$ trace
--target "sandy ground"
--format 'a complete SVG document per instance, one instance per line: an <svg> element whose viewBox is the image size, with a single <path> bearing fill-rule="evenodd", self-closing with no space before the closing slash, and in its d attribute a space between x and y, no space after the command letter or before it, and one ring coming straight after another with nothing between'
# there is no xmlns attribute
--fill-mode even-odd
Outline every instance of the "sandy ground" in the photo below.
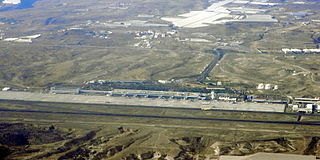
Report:
<svg viewBox="0 0 320 160"><path fill-rule="evenodd" d="M0 91L0 99L5 100L18 100L31 101L54 102L76 103L95 104L106 104L129 105L154 106L163 107L191 108L207 108L227 110L257 111L270 112L284 112L285 105L281 104L276 104L254 103L242 103L232 104L228 102L218 101L204 101L198 100L194 101L186 100L175 100L171 99L167 100L162 99L140 98L116 97L105 96L89 95L82 95L60 94L48 94L40 93L22 92L4 91Z"/></svg>
<svg viewBox="0 0 320 160"><path fill-rule="evenodd" d="M271 153L258 153L248 156L221 156L219 160L313 160L317 158L315 156L305 155L297 155L289 154Z"/></svg>

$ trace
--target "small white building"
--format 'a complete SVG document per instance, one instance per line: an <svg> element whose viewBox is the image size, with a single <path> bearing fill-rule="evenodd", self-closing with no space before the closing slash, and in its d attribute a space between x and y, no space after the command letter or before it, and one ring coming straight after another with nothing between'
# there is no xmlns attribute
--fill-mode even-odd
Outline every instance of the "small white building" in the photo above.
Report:
<svg viewBox="0 0 320 160"><path fill-rule="evenodd" d="M272 88L271 84L266 84L264 89L266 90L270 90Z"/></svg>
<svg viewBox="0 0 320 160"><path fill-rule="evenodd" d="M320 53L320 49L303 49L303 52L306 53Z"/></svg>
<svg viewBox="0 0 320 160"><path fill-rule="evenodd" d="M258 83L257 89L260 90L264 89L264 85L265 84L261 83L259 85Z"/></svg>
<svg viewBox="0 0 320 160"><path fill-rule="evenodd" d="M316 48L312 49L295 49L283 48L282 50L285 54L290 53L320 53L320 49Z"/></svg>
<svg viewBox="0 0 320 160"><path fill-rule="evenodd" d="M215 99L216 97L215 96L215 92L213 91L211 91L211 99Z"/></svg>
<svg viewBox="0 0 320 160"><path fill-rule="evenodd" d="M217 99L221 100L226 101L237 101L237 98L225 97L220 97Z"/></svg>
<svg viewBox="0 0 320 160"><path fill-rule="evenodd" d="M175 30L171 30L173 31L168 31L167 34L169 35L173 35L177 33L177 31Z"/></svg>
<svg viewBox="0 0 320 160"><path fill-rule="evenodd" d="M320 113L320 106L319 105L315 105L315 111L318 113Z"/></svg>
<svg viewBox="0 0 320 160"><path fill-rule="evenodd" d="M94 80L89 80L91 81L86 82L86 84L95 84L97 82Z"/></svg>
<svg viewBox="0 0 320 160"><path fill-rule="evenodd" d="M282 50L285 54L290 53L302 53L303 50L299 49L295 49L283 48Z"/></svg>
<svg viewBox="0 0 320 160"><path fill-rule="evenodd" d="M308 112L309 113L313 112L313 106L315 105L311 104L306 104L306 109Z"/></svg>
<svg viewBox="0 0 320 160"><path fill-rule="evenodd" d="M292 110L297 112L299 109L299 105L295 104L296 105L292 105Z"/></svg>
<svg viewBox="0 0 320 160"><path fill-rule="evenodd" d="M98 80L97 82L100 84L103 84L107 81L105 80Z"/></svg>
<svg viewBox="0 0 320 160"><path fill-rule="evenodd" d="M278 90L279 89L278 86L279 85L275 85L273 88L273 90Z"/></svg>
<svg viewBox="0 0 320 160"><path fill-rule="evenodd" d="M10 91L12 89L9 87L5 87L1 90L4 91Z"/></svg>
<svg viewBox="0 0 320 160"><path fill-rule="evenodd" d="M171 81L163 80L158 80L158 82L162 84L166 84L171 83Z"/></svg>

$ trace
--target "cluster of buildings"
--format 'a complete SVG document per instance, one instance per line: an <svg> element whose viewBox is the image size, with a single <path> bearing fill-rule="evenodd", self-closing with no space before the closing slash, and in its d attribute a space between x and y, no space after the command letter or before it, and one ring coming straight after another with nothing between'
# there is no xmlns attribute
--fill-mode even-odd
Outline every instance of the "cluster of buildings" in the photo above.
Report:
<svg viewBox="0 0 320 160"><path fill-rule="evenodd" d="M239 93L235 91L224 88L207 87L205 90L209 92L203 92L191 91L187 92L181 91L173 92L175 91L156 90L138 89L113 89L108 91L107 95L112 96L132 97L145 98L151 98L172 99L196 100L214 100L230 102L246 101L258 103L283 104L288 102L286 100L278 99L271 99L259 98L255 96L249 96L244 93ZM144 82L128 81L115 81L95 80L86 82L86 84L96 84L100 85L115 82L120 83L124 83L128 84L131 83L133 84L138 83L142 83ZM158 84L171 84L175 81L162 80L158 80L151 83ZM263 89L277 89L278 87L267 84L263 86ZM87 91L80 90L80 93L95 93L95 91L91 91L85 90ZM213 84L216 86L221 86L222 82L220 80ZM100 90L99 93L103 93Z"/></svg>
<svg viewBox="0 0 320 160"><path fill-rule="evenodd" d="M188 100L205 100L209 95L208 93L192 92L184 92L166 91L162 91L144 90L124 89L115 89L108 91L91 90L87 90L76 88L67 88L51 87L50 89L50 93L57 94L88 94L103 95L115 97L119 97L138 98L146 98L157 99L155 98L163 99L167 99Z"/></svg>
<svg viewBox="0 0 320 160"><path fill-rule="evenodd" d="M75 30L83 30L83 28L79 27L69 27L71 28L63 29L58 30L58 32L65 32Z"/></svg>
<svg viewBox="0 0 320 160"><path fill-rule="evenodd" d="M218 42L212 43L216 46L220 46L231 47L240 47L238 46L244 42L242 41L232 41L234 42L229 43L231 42Z"/></svg>
<svg viewBox="0 0 320 160"><path fill-rule="evenodd" d="M5 4L9 4L16 5L21 3L21 0L3 0L2 3Z"/></svg>
<svg viewBox="0 0 320 160"><path fill-rule="evenodd" d="M222 81L217 81L215 82L214 82L204 83L209 86L222 86L223 85ZM213 89L215 88L208 87L205 89L210 89L208 90Z"/></svg>
<svg viewBox="0 0 320 160"><path fill-rule="evenodd" d="M5 87L0 90L6 92L9 91L19 91L17 92L22 91L27 91L30 89L20 89L8 87Z"/></svg>
<svg viewBox="0 0 320 160"><path fill-rule="evenodd" d="M158 31L147 30L149 31L142 31L134 32L135 39L142 40L137 43L134 44L135 47L148 48L152 48L150 40L162 38L168 37L172 37L173 35L177 34L177 32L176 30L165 32L167 33L156 32Z"/></svg>
<svg viewBox="0 0 320 160"><path fill-rule="evenodd" d="M262 97L254 95L249 95L246 93L235 90L231 90L224 88L207 88L206 90L210 92L186 91L160 90L139 89L139 86L137 89L117 88L113 88L106 90L98 90L87 88L76 88L80 86L69 87L61 86L57 86L55 87L51 87L49 92L55 94L75 94L100 95L114 97L139 98L153 99L174 100L183 100L192 102L196 102L198 101L204 104L207 103L211 103L211 101L220 102L218 101L225 102L236 104L246 102L253 102L251 103L246 103L246 105L257 103L262 104L260 105L266 104L266 106L271 105L286 105L289 112L296 112L309 114L316 113L320 113L320 98L291 98L291 100L287 99L271 97ZM100 84L117 83L134 84L139 83L144 84L155 83L162 84L173 83L170 81L161 80L157 81L113 81L97 80L87 81L87 84ZM16 91L8 87L6 87L1 90L4 91Z"/></svg>
<svg viewBox="0 0 320 160"><path fill-rule="evenodd" d="M289 108L290 106L294 112L311 113L320 113L320 98L294 98L293 104L289 104Z"/></svg>
<svg viewBox="0 0 320 160"><path fill-rule="evenodd" d="M134 44L135 47L148 48L152 48L150 41L146 39L143 40L139 42Z"/></svg>
<svg viewBox="0 0 320 160"><path fill-rule="evenodd" d="M106 80L92 80L85 82L85 84L103 84L107 82Z"/></svg>
<svg viewBox="0 0 320 160"><path fill-rule="evenodd" d="M284 48L283 47L282 52L286 54L292 53L290 54L296 54L303 53L307 54L316 53L316 54L320 53L320 49L294 49Z"/></svg>
<svg viewBox="0 0 320 160"><path fill-rule="evenodd" d="M88 31L84 30L84 28L76 26L74 27L67 28L65 29L61 29L56 32L60 33L71 32L73 31L76 32L82 32L87 36L92 36L93 38L108 39L109 39L109 36L114 32L110 31L103 30L95 31ZM99 23L99 21L96 22Z"/></svg>
<svg viewBox="0 0 320 160"><path fill-rule="evenodd" d="M203 100L209 95L205 93L193 92L184 92L166 91L161 91L143 90L137 90L119 89L114 89L110 95L111 96L123 96L128 97L147 98L152 98L171 99L175 99L194 100Z"/></svg>
<svg viewBox="0 0 320 160"><path fill-rule="evenodd" d="M243 101L248 102L258 103L275 104L287 104L288 102L289 101L285 98L279 97L274 97L259 95L255 95L245 94L241 96L236 97L238 98L238 102L241 99L243 99Z"/></svg>
<svg viewBox="0 0 320 160"><path fill-rule="evenodd" d="M85 84L92 84L101 85L111 83L119 83L134 84L138 84L151 83L155 83L157 82L155 81L129 81L113 80L91 80L89 81L84 81ZM161 83L159 81L163 81L165 80L161 80L157 81L158 82Z"/></svg>
<svg viewBox="0 0 320 160"><path fill-rule="evenodd" d="M219 102L220 101L236 104L246 102L253 102L251 103L245 103L248 105L256 103L262 104L271 105L285 105L289 107L287 111L307 113L307 114L316 113L320 113L320 98L293 98L290 100L286 98L266 97L254 95L250 95L245 91L226 89L228 88L218 88L222 83L221 81L217 81L215 84L217 87L207 87L204 91L186 90L174 90L166 88L157 88L151 89L145 88L141 88L141 86L150 86L154 87L158 85L175 83L171 80L145 81L122 81L108 80L110 81L102 80L93 80L85 83L88 84L93 84L107 86L109 86L105 84L125 84L119 87L111 85L112 87L108 89L98 90L94 88L70 88L62 86L63 87L51 87L49 92L56 94L77 94L100 95L115 97L138 98L154 99L173 100L183 100L193 102L207 103L211 103L211 101ZM271 89L278 89L277 85L266 84L260 83L257 88L270 90ZM141 85L136 87L130 88L131 85L136 86L134 85L141 84Z"/></svg>
<svg viewBox="0 0 320 160"><path fill-rule="evenodd" d="M238 93L234 93L234 91L230 91L224 88L208 88L202 91L189 90L185 89L181 90L174 90L166 88L156 88L157 85L167 84L171 84L175 81L162 80L154 81L116 81L96 80L92 80L84 83L91 85L97 85L110 86L107 84L119 84L120 86L112 86L111 88L102 90L95 90L95 88L87 88L87 87L80 89L76 86L72 88L68 87L61 86L51 87L50 90L51 93L60 94L95 94L111 96L115 97L142 98L176 99L181 100L214 100L230 102L245 101L245 96ZM153 90L149 88L141 88L141 85L151 86L155 86ZM216 85L222 85L222 81L217 81ZM130 87L130 83L133 86L137 87ZM121 87L121 83L125 85Z"/></svg>
<svg viewBox="0 0 320 160"><path fill-rule="evenodd" d="M224 101L228 101L235 102L237 101L237 98L235 97L227 97L229 96L224 97L220 96L222 97L218 97L218 100Z"/></svg>
<svg viewBox="0 0 320 160"><path fill-rule="evenodd" d="M166 34L164 33L159 32L150 30L146 31L140 31L134 32L135 38L136 39L153 39L162 38L166 37Z"/></svg>
<svg viewBox="0 0 320 160"><path fill-rule="evenodd" d="M177 38L178 41L183 42L189 42L187 41L191 42L206 43L211 43L212 41L206 39L200 38L187 38L183 39Z"/></svg>
<svg viewBox="0 0 320 160"><path fill-rule="evenodd" d="M214 100L230 102L234 103L238 101L246 101L247 98L246 98L245 94L235 93L234 92L234 91L226 89L227 88L207 88L207 89L211 90L210 96L209 98L210 100ZM216 82L218 83L221 81Z"/></svg>
<svg viewBox="0 0 320 160"><path fill-rule="evenodd" d="M131 5L131 3L118 2L116 3L115 3L108 7L110 9L117 9L124 10L128 9Z"/></svg>
<svg viewBox="0 0 320 160"><path fill-rule="evenodd" d="M149 23L148 21L136 20L130 20L128 21L111 21L101 22L97 21L93 24L91 23L87 23L87 27L88 25L92 25L96 27L106 27L111 28L126 27L166 27L170 26L168 24L160 23Z"/></svg>
<svg viewBox="0 0 320 160"><path fill-rule="evenodd" d="M222 24L234 22L263 22L276 23L279 21L272 16L267 14L267 10L262 8L267 6L268 8L277 5L277 3L258 2L246 1L225 0L221 1L215 1L212 5L205 9L201 11L190 11L189 13L185 13L174 17L163 17L160 19L171 22L175 27L192 28L205 27L211 24ZM246 5L246 7L243 6Z"/></svg>
<svg viewBox="0 0 320 160"><path fill-rule="evenodd" d="M316 104L291 104L293 105L289 105L291 106L293 111L295 112L310 113L320 113L320 106Z"/></svg>
<svg viewBox="0 0 320 160"><path fill-rule="evenodd" d="M97 38L95 37L102 39L108 39L110 34L114 33L111 31L100 30L99 32L94 32L93 38Z"/></svg>
<svg viewBox="0 0 320 160"><path fill-rule="evenodd" d="M257 89L260 90L269 90L273 89L274 90L278 90L278 88L279 90L278 85L274 85L274 86L270 84L266 84L260 83L259 85L258 83Z"/></svg>
<svg viewBox="0 0 320 160"><path fill-rule="evenodd" d="M171 81L165 80L158 80L158 83L163 84L170 84L174 82L173 78Z"/></svg>

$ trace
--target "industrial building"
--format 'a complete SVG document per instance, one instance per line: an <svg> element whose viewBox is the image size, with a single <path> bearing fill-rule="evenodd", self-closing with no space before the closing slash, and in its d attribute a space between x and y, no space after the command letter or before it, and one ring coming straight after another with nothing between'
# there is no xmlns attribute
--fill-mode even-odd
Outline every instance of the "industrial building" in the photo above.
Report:
<svg viewBox="0 0 320 160"><path fill-rule="evenodd" d="M288 53L293 54L306 53L304 54L316 53L316 54L320 53L320 49L317 48L313 49L295 49L283 48L282 51L286 54L290 54Z"/></svg>
<svg viewBox="0 0 320 160"><path fill-rule="evenodd" d="M50 93L57 94L78 94L80 93L80 89L78 88L70 88L66 89L66 88L61 89L59 88L51 87L50 89Z"/></svg>
<svg viewBox="0 0 320 160"><path fill-rule="evenodd" d="M278 99L269 99L263 98L251 97L251 101L257 103L267 103L282 104L286 104L287 102L286 100Z"/></svg>
<svg viewBox="0 0 320 160"><path fill-rule="evenodd" d="M134 97L138 97L155 98L161 98L165 99L169 98L178 99L203 99L203 97L206 97L210 95L206 93L192 92L183 92L165 91L161 91L143 90L138 90L120 89L114 89L113 91L112 89L112 94L120 94L124 96L133 95Z"/></svg>
<svg viewBox="0 0 320 160"><path fill-rule="evenodd" d="M237 98L227 97L218 97L218 100L229 101L237 101Z"/></svg>
<svg viewBox="0 0 320 160"><path fill-rule="evenodd" d="M292 111L296 112L309 113L318 113L320 112L320 108L319 105L315 104L291 104L290 107L292 107Z"/></svg>
<svg viewBox="0 0 320 160"><path fill-rule="evenodd" d="M10 91L12 89L9 87L5 87L1 90L4 91Z"/></svg>
<svg viewBox="0 0 320 160"><path fill-rule="evenodd" d="M271 84L267 84L261 83L257 85L259 86L255 87L259 90L264 90L262 89L266 90L270 90L273 89L274 90L278 90L279 89L278 85L274 85L274 86Z"/></svg>
<svg viewBox="0 0 320 160"><path fill-rule="evenodd" d="M211 107L211 109L218 110L231 110L263 112L284 112L285 105L281 104L252 103L239 102L230 104L230 102L221 101L213 100L208 101L200 100L192 100L192 97L187 97L188 100L181 100L182 96L176 96L172 97L166 96L168 98L164 100L165 95L159 98L149 98L144 94L138 94L136 98L126 97L122 94L112 93L114 94L109 96L103 95L99 95L67 94L51 94L31 92L14 91L0 91L0 99L7 100L16 100L31 101L54 102L72 103L87 104L101 104L124 105L130 105L150 107L162 107L181 108L198 109ZM141 98L137 97L141 96Z"/></svg>
<svg viewBox="0 0 320 160"><path fill-rule="evenodd" d="M314 103L320 103L320 98L319 97L317 98L294 98L294 102L297 103L303 104Z"/></svg>

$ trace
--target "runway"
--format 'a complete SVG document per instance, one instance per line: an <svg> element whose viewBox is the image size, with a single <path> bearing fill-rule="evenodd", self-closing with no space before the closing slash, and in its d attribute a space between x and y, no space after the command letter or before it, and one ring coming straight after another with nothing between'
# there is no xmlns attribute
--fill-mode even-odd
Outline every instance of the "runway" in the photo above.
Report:
<svg viewBox="0 0 320 160"><path fill-rule="evenodd" d="M212 121L237 122L252 123L276 124L284 124L299 125L320 126L320 121L273 121L253 120L233 119L213 118L190 117L167 116L152 115L132 114L115 114L111 113L91 112L70 112L50 111L29 110L21 109L0 109L0 112L6 112L27 113L35 113L54 114L75 115L97 116L105 116L120 117L124 117L145 118L149 118L166 119L170 119L191 120Z"/></svg>

